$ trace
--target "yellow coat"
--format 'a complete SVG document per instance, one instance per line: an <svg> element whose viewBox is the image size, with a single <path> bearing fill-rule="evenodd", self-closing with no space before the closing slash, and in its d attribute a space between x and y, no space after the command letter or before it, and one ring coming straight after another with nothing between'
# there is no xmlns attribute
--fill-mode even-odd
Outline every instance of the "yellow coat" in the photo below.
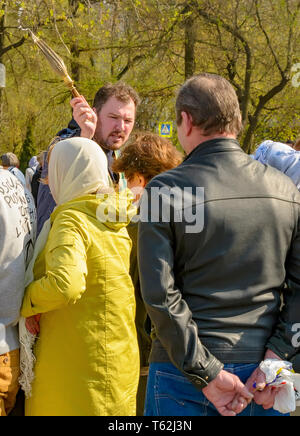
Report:
<svg viewBox="0 0 300 436"><path fill-rule="evenodd" d="M41 313L40 334L35 347L36 363L32 397L26 401L26 416L115 416L136 415L136 395L139 377L139 355L135 325L135 303L133 286L129 274L129 264L131 244L126 227L127 223L101 223L96 216L97 206L105 206L111 201L111 197L102 200L93 195L88 195L59 206L51 216L52 227L45 248L38 258L34 268L35 281L26 289L21 315L25 317Z"/></svg>

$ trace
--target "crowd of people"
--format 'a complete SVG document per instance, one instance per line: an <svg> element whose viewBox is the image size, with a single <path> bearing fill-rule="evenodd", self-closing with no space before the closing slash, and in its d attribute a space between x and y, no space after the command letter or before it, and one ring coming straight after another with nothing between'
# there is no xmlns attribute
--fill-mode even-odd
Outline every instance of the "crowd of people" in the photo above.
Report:
<svg viewBox="0 0 300 436"><path fill-rule="evenodd" d="M282 414L273 408L278 389L269 386L259 364L266 359L290 361L300 373L298 342L293 340L300 313L300 141L283 143L264 141L251 157L244 153L237 139L242 129L242 120L237 95L227 79L211 74L199 74L187 80L179 90L176 102L177 132L185 157L169 140L151 132L133 132L140 99L135 90L125 83L107 84L98 90L91 108L83 96L72 99L73 118L67 128L60 131L46 150L30 160L25 176L18 168L19 160L13 153L3 154L0 172L0 416L7 416L13 411L20 385L26 393L25 416L274 416ZM22 382L28 376L23 358L33 353L33 376L26 388ZM28 346L23 340L22 319L31 340Z"/></svg>

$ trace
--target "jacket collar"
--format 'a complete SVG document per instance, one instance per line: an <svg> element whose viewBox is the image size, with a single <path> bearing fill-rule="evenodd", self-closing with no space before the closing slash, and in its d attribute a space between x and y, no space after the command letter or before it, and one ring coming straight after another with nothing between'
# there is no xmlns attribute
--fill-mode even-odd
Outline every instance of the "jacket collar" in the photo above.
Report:
<svg viewBox="0 0 300 436"><path fill-rule="evenodd" d="M197 146L185 159L184 162L188 160L193 157L210 154L222 152L226 152L239 151L244 153L240 146L239 142L237 140L229 138L218 138L206 141Z"/></svg>

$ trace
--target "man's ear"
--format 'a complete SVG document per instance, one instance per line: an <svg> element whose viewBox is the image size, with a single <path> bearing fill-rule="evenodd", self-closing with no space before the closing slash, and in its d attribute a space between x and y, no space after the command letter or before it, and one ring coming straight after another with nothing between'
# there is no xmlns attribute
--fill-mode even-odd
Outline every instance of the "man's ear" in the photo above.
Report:
<svg viewBox="0 0 300 436"><path fill-rule="evenodd" d="M193 127L192 118L192 116L188 113L183 111L181 112L182 122L183 126L185 135L188 136L190 135Z"/></svg>

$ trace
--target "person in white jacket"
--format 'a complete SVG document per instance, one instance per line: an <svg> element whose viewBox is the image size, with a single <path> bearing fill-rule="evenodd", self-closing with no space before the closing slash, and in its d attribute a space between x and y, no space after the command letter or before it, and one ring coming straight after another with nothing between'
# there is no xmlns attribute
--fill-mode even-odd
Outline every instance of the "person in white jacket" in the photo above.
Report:
<svg viewBox="0 0 300 436"><path fill-rule="evenodd" d="M19 374L19 341L17 324L20 316L20 312L24 291L24 280L25 270L32 256L36 232L36 213L32 196L24 188L21 182L9 171L0 169L0 416L7 416L14 406L19 386L18 382Z"/></svg>

